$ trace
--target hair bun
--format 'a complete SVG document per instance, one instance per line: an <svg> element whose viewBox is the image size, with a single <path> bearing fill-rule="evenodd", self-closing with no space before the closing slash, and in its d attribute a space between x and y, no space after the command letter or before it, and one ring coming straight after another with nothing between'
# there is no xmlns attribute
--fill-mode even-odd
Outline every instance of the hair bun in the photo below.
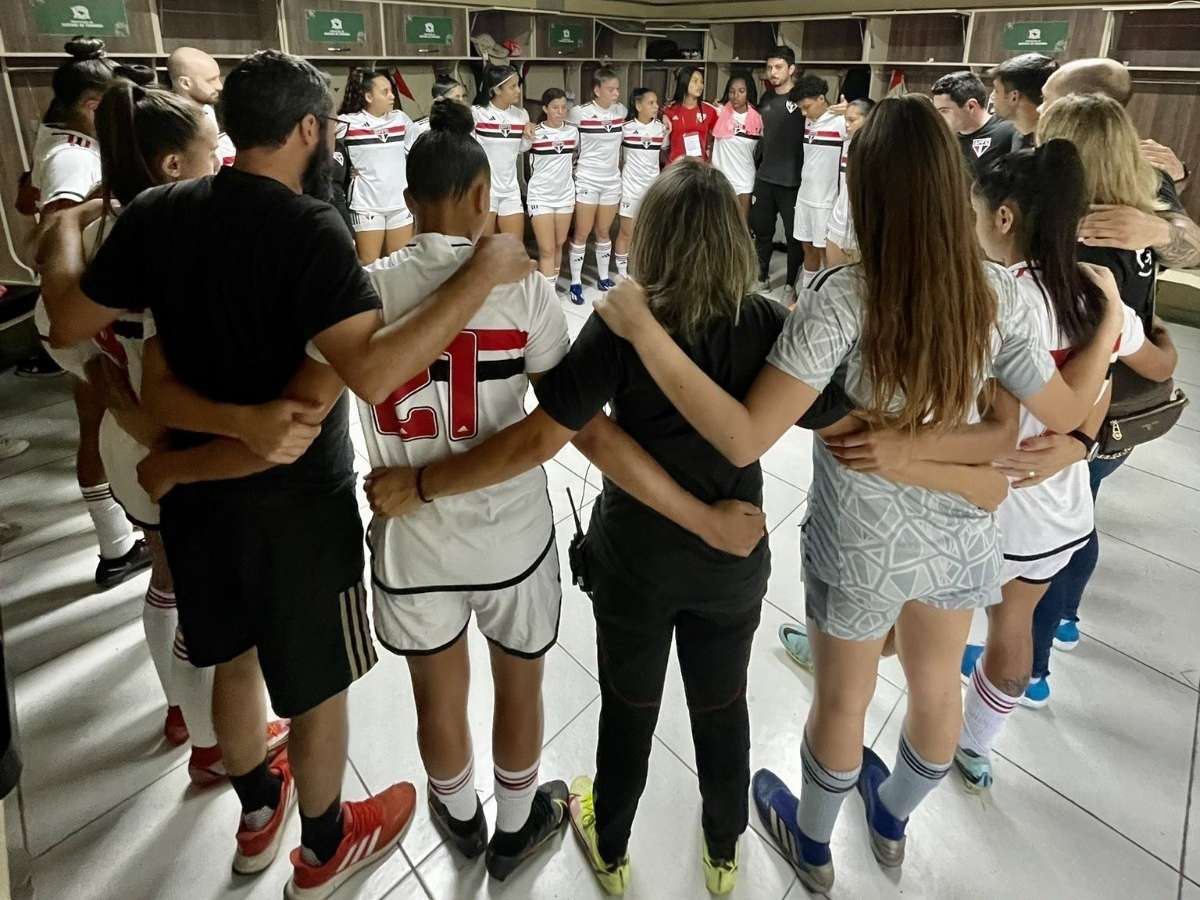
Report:
<svg viewBox="0 0 1200 900"><path fill-rule="evenodd" d="M470 136L474 129L474 120L471 110L464 105L451 101L442 100L431 105L429 116L430 130L436 132L447 132L464 136Z"/></svg>
<svg viewBox="0 0 1200 900"><path fill-rule="evenodd" d="M114 76L126 79L141 87L153 85L157 78L155 70L148 66L133 64L120 64L114 70Z"/></svg>
<svg viewBox="0 0 1200 900"><path fill-rule="evenodd" d="M64 45L65 51L75 59L81 60L99 59L105 57L105 42L99 38L75 36Z"/></svg>

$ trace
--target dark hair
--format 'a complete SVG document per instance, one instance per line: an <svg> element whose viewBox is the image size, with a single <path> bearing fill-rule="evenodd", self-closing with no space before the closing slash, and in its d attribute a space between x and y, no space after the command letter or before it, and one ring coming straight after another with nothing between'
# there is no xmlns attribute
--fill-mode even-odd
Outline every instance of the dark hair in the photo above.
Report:
<svg viewBox="0 0 1200 900"><path fill-rule="evenodd" d="M594 71L592 77L592 91L594 96L595 90L601 86L604 82L611 80L619 80L619 75L614 69L608 66L601 66Z"/></svg>
<svg viewBox="0 0 1200 900"><path fill-rule="evenodd" d="M278 147L285 143L297 124L310 114L322 120L331 115L332 105L328 77L306 60L269 48L247 56L229 73L219 100L219 118L238 151L259 147Z"/></svg>
<svg viewBox="0 0 1200 900"><path fill-rule="evenodd" d="M756 82L750 73L743 71L734 71L727 80L721 100L722 104L728 103L731 89L733 83L739 80L745 82L747 93L747 101L749 106L755 107L758 103L758 91Z"/></svg>
<svg viewBox="0 0 1200 900"><path fill-rule="evenodd" d="M87 91L102 93L114 76L115 63L105 56L103 39L78 36L65 43L64 49L72 58L57 67L51 79L53 97L43 117L43 123L53 123L62 122Z"/></svg>
<svg viewBox="0 0 1200 900"><path fill-rule="evenodd" d="M162 182L162 174L157 164L167 153L184 152L199 133L202 115L198 109L181 97L162 89L144 87L126 79L118 79L105 93L96 111L95 122L100 147L105 194L125 206L144 190Z"/></svg>
<svg viewBox="0 0 1200 900"><path fill-rule="evenodd" d="M629 111L636 117L639 103L646 95L653 94L657 95L657 93L653 88L645 87L638 87L631 92L629 99Z"/></svg>
<svg viewBox="0 0 1200 900"><path fill-rule="evenodd" d="M943 75L934 82L930 92L932 96L947 95L957 106L962 107L970 100L974 99L980 107L986 107L989 92L981 79L973 72L964 70Z"/></svg>
<svg viewBox="0 0 1200 900"><path fill-rule="evenodd" d="M385 70L359 67L352 67L349 72L341 104L338 111L338 115L358 113L363 111L367 106L366 95L377 78L384 78L392 87L394 97L396 93L396 87L390 73Z"/></svg>
<svg viewBox="0 0 1200 900"><path fill-rule="evenodd" d="M1079 220L1088 210L1090 200L1082 161L1075 145L1066 140L1052 139L1035 149L1021 150L1002 158L977 176L974 192L994 211L1007 202L1017 206L1016 236L1020 252L1032 266L1031 274L1043 290L1058 327L1074 347L1090 341L1103 318L1104 300L1101 290L1080 272L1076 259Z"/></svg>
<svg viewBox="0 0 1200 900"><path fill-rule="evenodd" d="M795 54L791 47L785 45L781 45L775 47L768 52L766 58L768 61L772 59L781 59L789 66L794 66L796 61Z"/></svg>
<svg viewBox="0 0 1200 900"><path fill-rule="evenodd" d="M437 77L431 89L431 97L436 100L445 96L456 87L465 87L460 81L448 76L443 75Z"/></svg>
<svg viewBox="0 0 1200 900"><path fill-rule="evenodd" d="M484 70L480 80L475 102L475 106L485 106L489 104L499 86L513 78L520 80L519 74L515 68L509 65L495 66L488 65Z"/></svg>
<svg viewBox="0 0 1200 900"><path fill-rule="evenodd" d="M864 116L870 113L877 103L869 98L859 98L848 102L848 107L853 107L860 111Z"/></svg>
<svg viewBox="0 0 1200 900"><path fill-rule="evenodd" d="M408 190L414 200L421 202L434 202L446 199L461 199L480 176L491 174L486 152L474 137L474 119L471 110L461 104L450 102L438 102L431 107L429 118L430 130L416 141L407 154Z"/></svg>
<svg viewBox="0 0 1200 900"><path fill-rule="evenodd" d="M554 101L560 99L565 99L567 95L565 91L559 88L549 88L542 95L541 100L542 112L538 122L545 122L547 117L546 112L547 107Z"/></svg>
<svg viewBox="0 0 1200 900"><path fill-rule="evenodd" d="M809 99L819 97L825 98L829 90L828 83L821 77L809 74L804 76L797 82L794 94L800 99Z"/></svg>
<svg viewBox="0 0 1200 900"><path fill-rule="evenodd" d="M698 66L686 66L679 70L677 75L674 93L672 100L672 104L680 104L688 94L688 89L691 79L694 74L699 73L703 79L704 75L704 71L702 67Z"/></svg>
<svg viewBox="0 0 1200 900"><path fill-rule="evenodd" d="M1052 58L1039 53L1027 53L1009 59L990 70L989 77L993 80L1000 80L1007 90L1016 91L1028 99L1031 103L1038 104L1042 102L1042 87L1059 65Z"/></svg>
<svg viewBox="0 0 1200 900"><path fill-rule="evenodd" d="M157 72L151 67L142 65L122 63L116 66L114 70L114 77L132 82L137 85L144 87L155 85L157 80Z"/></svg>

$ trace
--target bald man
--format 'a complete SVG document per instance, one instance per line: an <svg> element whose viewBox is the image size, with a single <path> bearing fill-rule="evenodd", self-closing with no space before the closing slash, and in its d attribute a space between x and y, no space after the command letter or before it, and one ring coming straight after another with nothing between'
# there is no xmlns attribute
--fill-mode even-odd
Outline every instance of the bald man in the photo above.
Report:
<svg viewBox="0 0 1200 900"><path fill-rule="evenodd" d="M1163 186L1159 196L1170 208L1154 216L1129 207L1105 207L1090 214L1081 222L1080 237L1086 245L1136 250L1152 246L1163 265L1175 267L1200 267L1200 227L1187 216L1179 202L1177 187L1189 176L1186 168L1170 149L1151 140L1142 140L1142 155L1163 174ZM1128 68L1115 60L1100 58L1073 60L1064 64L1050 76L1043 87L1043 109L1061 97L1074 93L1104 94L1127 106L1133 94L1133 80Z"/></svg>
<svg viewBox="0 0 1200 900"><path fill-rule="evenodd" d="M168 72L173 92L191 101L217 124L217 119L215 110L223 85L220 67L214 58L204 51L190 47L179 47L170 54L167 61ZM217 153L222 165L232 165L237 151L232 142L224 132L220 130Z"/></svg>

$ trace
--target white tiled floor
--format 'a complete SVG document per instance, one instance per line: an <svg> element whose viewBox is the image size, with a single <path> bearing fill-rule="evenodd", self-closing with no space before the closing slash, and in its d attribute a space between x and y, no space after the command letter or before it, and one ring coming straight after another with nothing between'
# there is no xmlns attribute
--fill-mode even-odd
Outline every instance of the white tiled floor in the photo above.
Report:
<svg viewBox="0 0 1200 900"><path fill-rule="evenodd" d="M1044 712L1017 711L1000 744L996 786L986 799L973 798L951 776L914 818L907 862L900 876L884 874L869 855L858 797L849 799L834 837L839 897L1200 898L1200 825L1190 813L1200 707L1200 415L1193 406L1180 429L1142 450L1106 484L1098 513L1104 549L1083 613L1084 640L1075 652L1054 657L1054 703ZM165 748L160 737L163 703L138 622L145 576L110 592L93 593L94 544L72 477L74 430L69 393L61 380L26 382L0 375L0 431L33 441L26 454L0 464L0 511L25 529L0 560L0 588L9 657L14 667L25 772L22 787L23 826L38 897L69 900L278 897L288 872L285 855L255 880L229 874L236 803L228 788L197 791L187 783L184 751ZM763 459L775 565L750 670L753 764L771 766L798 783L800 734L812 695L812 680L791 666L775 642L777 625L803 615L797 541L811 470L809 436L795 429ZM634 898L702 898L698 789L681 681L672 666L632 846ZM438 840L422 808L400 851L344 888L339 898L581 898L601 895L570 835L502 887L488 882L481 863L466 865ZM547 656L545 772L569 778L592 768L599 706L594 631L587 598L567 584L558 646ZM401 778L422 782L405 664L383 653L380 664L351 691L352 737L344 794L353 799ZM758 833L755 819L742 847L742 873L736 897L795 900L807 896L784 861ZM600 478L570 446L547 466L564 564L569 530L568 486L588 514ZM904 712L904 677L893 659L882 664L866 736L890 759ZM489 772L490 679L485 642L473 634L470 647L476 681L470 713L477 737L477 772ZM1200 330L1178 328L1183 388L1199 398L1200 362ZM588 310L566 306L573 335L581 328Z"/></svg>

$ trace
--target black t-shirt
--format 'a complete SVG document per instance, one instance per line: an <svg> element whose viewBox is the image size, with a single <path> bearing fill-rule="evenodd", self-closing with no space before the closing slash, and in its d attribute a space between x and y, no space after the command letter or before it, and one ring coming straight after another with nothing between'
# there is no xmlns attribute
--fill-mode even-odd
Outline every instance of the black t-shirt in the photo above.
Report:
<svg viewBox="0 0 1200 900"><path fill-rule="evenodd" d="M962 152L973 172L977 176L988 169L998 160L1010 152L1016 131L1011 123L994 115L983 126L969 134L959 134L958 138Z"/></svg>
<svg viewBox="0 0 1200 900"><path fill-rule="evenodd" d="M330 205L294 192L278 181L225 167L217 175L150 189L125 208L82 280L82 290L97 303L118 309L151 309L165 358L177 379L214 402L258 404L277 399L305 360L305 344L315 335L347 318L379 307L379 300L359 262L345 225ZM321 433L300 460L244 479L182 486L172 493L199 496L240 494L253 503L253 492L241 490L252 480L256 489L337 488L353 481L353 454L348 437L348 400L344 395L324 422ZM209 438L180 432L174 436L178 446L192 446Z"/></svg>
<svg viewBox="0 0 1200 900"><path fill-rule="evenodd" d="M799 106L799 99L789 94L779 94L771 88L760 103L758 109L763 120L763 135L758 144L759 164L756 177L764 182L785 187L800 186L802 173L805 117Z"/></svg>
<svg viewBox="0 0 1200 900"><path fill-rule="evenodd" d="M598 315L591 316L562 362L540 380L535 389L542 410L565 427L578 431L610 402L614 421L645 449L687 491L708 504L723 499L736 499L762 506L762 473L758 462L739 470L690 426L653 381L631 344L613 334ZM587 541L601 564L650 583L691 586L707 593L751 591L765 586L771 556L765 538L751 556L742 560L708 547L702 540L646 507L605 478L604 489L592 512ZM752 295L743 302L738 323L726 318L712 323L697 340L680 346L719 386L740 400L757 377L782 328L787 311L771 300ZM804 427L820 428L839 420L852 409L839 387L828 387L801 422Z"/></svg>
<svg viewBox="0 0 1200 900"><path fill-rule="evenodd" d="M333 165L330 204L336 209L353 235L353 222L348 203L348 195L352 172L352 168L349 164L349 154L343 140L338 139L335 144L335 148L332 155Z"/></svg>
<svg viewBox="0 0 1200 900"><path fill-rule="evenodd" d="M1014 130L1011 147L1011 152L1015 152L1026 149L1033 149L1036 145L1036 132L1031 132L1027 134L1022 134Z"/></svg>

